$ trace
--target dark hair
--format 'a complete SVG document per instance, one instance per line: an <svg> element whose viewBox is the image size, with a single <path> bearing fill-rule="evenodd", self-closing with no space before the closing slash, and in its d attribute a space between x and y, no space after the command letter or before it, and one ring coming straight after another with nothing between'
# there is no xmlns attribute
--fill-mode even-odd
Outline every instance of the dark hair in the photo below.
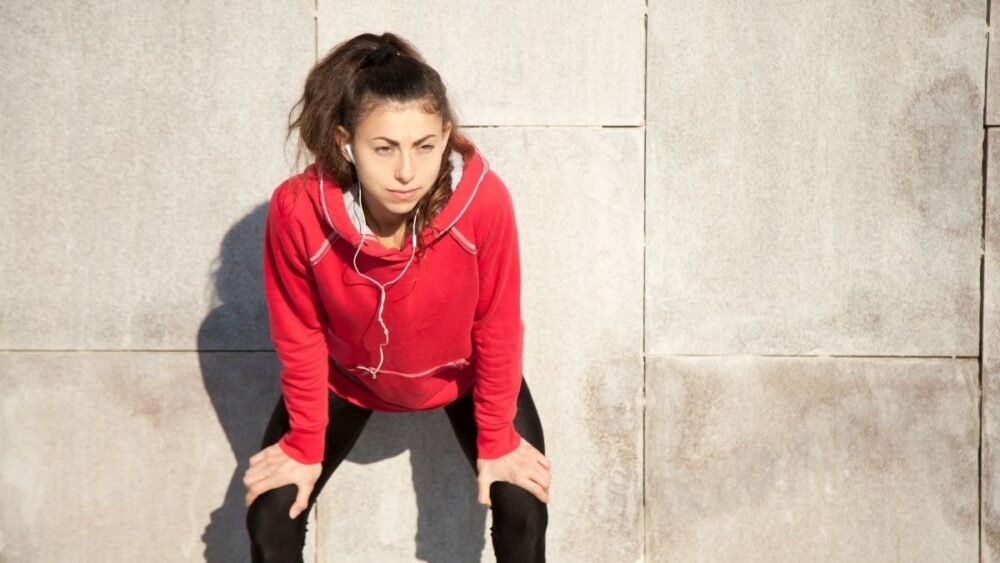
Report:
<svg viewBox="0 0 1000 563"><path fill-rule="evenodd" d="M423 110L441 116L443 125L452 124L450 136L442 156L440 172L436 181L417 207L416 232L421 233L451 197L451 174L453 167L449 159L452 150L457 150L466 162L474 150L472 143L460 133L453 109L448 101L445 87L438 73L427 64L414 46L394 33L377 34L364 33L338 44L310 70L305 82L304 92L289 114L288 138L297 127L302 143L313 155L318 172L334 179L345 190L357 179L354 167L345 160L337 148L334 138L335 126L340 125L353 135L356 125L381 104L392 103L423 102ZM425 252L423 237L418 236L418 253ZM301 111L293 118L296 108Z"/></svg>

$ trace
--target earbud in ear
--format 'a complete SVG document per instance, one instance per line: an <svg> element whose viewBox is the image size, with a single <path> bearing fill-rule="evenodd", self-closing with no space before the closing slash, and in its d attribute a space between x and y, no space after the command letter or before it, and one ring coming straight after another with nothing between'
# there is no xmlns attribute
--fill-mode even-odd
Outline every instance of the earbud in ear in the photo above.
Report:
<svg viewBox="0 0 1000 563"><path fill-rule="evenodd" d="M348 155L348 160L354 165L355 161L352 149L350 144L348 143L349 144L345 144L345 149Z"/></svg>

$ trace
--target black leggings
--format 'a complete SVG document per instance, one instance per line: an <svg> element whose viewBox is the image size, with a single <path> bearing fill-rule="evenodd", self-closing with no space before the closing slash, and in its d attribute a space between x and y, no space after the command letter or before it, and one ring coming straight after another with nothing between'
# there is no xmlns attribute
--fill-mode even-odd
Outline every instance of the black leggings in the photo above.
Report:
<svg viewBox="0 0 1000 563"><path fill-rule="evenodd" d="M292 484L265 491L258 496L248 509L246 522L250 538L253 563L300 563L302 559L308 514L321 490L334 471L346 457L360 435L372 412L352 404L329 391L329 421L326 432L325 453L321 473L310 496L307 509L293 520L288 517L288 512L296 497L297 487ZM503 481L496 481L489 486L493 515L491 537L498 563L511 562L536 563L545 561L545 535L548 519L547 505L522 487ZM443 407L462 449L475 472L477 455L477 431L471 392ZM526 382L522 376L514 425L522 437L544 454L545 450L542 426ZM289 430L288 414L283 399L279 398L261 442L261 450L275 443Z"/></svg>

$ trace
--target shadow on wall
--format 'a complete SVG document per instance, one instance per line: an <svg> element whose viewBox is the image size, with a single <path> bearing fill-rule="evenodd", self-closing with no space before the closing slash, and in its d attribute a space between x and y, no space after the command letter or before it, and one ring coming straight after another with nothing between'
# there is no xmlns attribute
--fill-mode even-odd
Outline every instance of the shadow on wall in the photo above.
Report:
<svg viewBox="0 0 1000 563"><path fill-rule="evenodd" d="M280 363L271 349L263 290L262 257L263 226L268 206L264 203L233 226L223 239L214 274L214 283L219 302L202 323L198 335L199 360L205 387L230 445L236 466L226 489L203 534L205 561L213 563L248 560L250 551L245 526L244 486L241 479L249 464L248 458L261 449L260 439L280 394ZM474 474L456 440L442 409L411 413L374 413L345 462L368 464L396 456L409 449L417 509L416 559L427 561L479 562L484 546L486 508L477 504ZM374 530L353 530L349 525L325 530L325 537L334 537L324 546L338 553L336 542L378 537ZM350 516L352 507L333 502L330 522L337 513ZM382 489L373 483L369 490L357 494L378 495ZM323 491L337 486L338 468ZM325 497L322 493L316 504L322 505Z"/></svg>

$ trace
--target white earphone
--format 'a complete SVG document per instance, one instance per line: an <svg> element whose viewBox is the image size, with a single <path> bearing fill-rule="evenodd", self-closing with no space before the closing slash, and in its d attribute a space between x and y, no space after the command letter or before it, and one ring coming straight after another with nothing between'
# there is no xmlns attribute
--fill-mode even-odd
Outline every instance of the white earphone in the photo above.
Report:
<svg viewBox="0 0 1000 563"><path fill-rule="evenodd" d="M354 157L350 143L346 143L348 144L345 144L345 149L348 155L348 160L354 165L355 161Z"/></svg>

